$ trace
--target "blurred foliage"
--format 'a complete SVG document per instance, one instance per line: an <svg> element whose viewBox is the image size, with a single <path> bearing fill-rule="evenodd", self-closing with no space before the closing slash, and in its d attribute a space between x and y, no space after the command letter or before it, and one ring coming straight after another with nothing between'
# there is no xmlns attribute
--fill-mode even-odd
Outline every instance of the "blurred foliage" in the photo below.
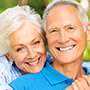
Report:
<svg viewBox="0 0 90 90"><path fill-rule="evenodd" d="M53 0L27 0L29 2L27 4L34 8L42 17L43 12L46 7L47 4ZM0 12L1 12L7 8L14 6L18 4L20 4L20 0L0 0ZM90 42L88 42L88 44L84 54L84 60L90 60ZM90 20L90 10L87 14L89 18L89 22ZM79 2L81 1L79 0L75 0ZM24 1L25 1L25 0L24 0Z"/></svg>
<svg viewBox="0 0 90 90"><path fill-rule="evenodd" d="M41 16L43 12L45 7L44 0L36 0L38 1L34 0L29 0L29 5L34 8L35 8L36 12L37 11Z"/></svg>
<svg viewBox="0 0 90 90"><path fill-rule="evenodd" d="M88 41L87 47L84 53L84 60L90 60L90 41Z"/></svg>
<svg viewBox="0 0 90 90"><path fill-rule="evenodd" d="M27 5L28 4L28 0L18 0L18 4L21 5Z"/></svg>
<svg viewBox="0 0 90 90"><path fill-rule="evenodd" d="M47 4L51 1L53 0L36 0L38 1L34 0L29 0L29 5L34 8L35 8L35 9L42 17L43 12L46 7Z"/></svg>
<svg viewBox="0 0 90 90"><path fill-rule="evenodd" d="M90 11L88 11L87 16L88 14L89 22L90 20Z"/></svg>
<svg viewBox="0 0 90 90"><path fill-rule="evenodd" d="M0 0L0 12L1 12L7 8L14 6L17 4L17 0Z"/></svg>
<svg viewBox="0 0 90 90"><path fill-rule="evenodd" d="M79 0L75 0L79 2L81 1Z"/></svg>
<svg viewBox="0 0 90 90"><path fill-rule="evenodd" d="M27 0L26 1L29 1L28 2L28 6L29 5L34 8L35 8L36 11L42 16L44 10L47 4L51 1L53 0ZM20 0L2 0L3 1L0 0L1 1L0 4L0 12L1 12L7 8L14 6L18 4L20 4L20 1ZM26 0L24 0L21 0L22 1ZM21 3L24 3L22 2Z"/></svg>

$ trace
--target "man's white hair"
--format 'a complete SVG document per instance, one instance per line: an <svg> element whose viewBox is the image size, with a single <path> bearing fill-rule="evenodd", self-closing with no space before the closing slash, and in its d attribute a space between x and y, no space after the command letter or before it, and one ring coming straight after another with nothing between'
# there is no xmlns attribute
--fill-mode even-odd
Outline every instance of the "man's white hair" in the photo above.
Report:
<svg viewBox="0 0 90 90"><path fill-rule="evenodd" d="M77 2L74 0L53 0L46 8L43 15L43 19L42 23L45 30L46 24L46 18L50 10L56 6L59 5L63 4L64 5L71 5L75 7L80 14L81 20L83 24L84 22L83 27L85 32L87 29L87 25L86 25L88 21L88 17L86 12L82 6ZM56 14L58 14L57 12ZM53 17L53 16L52 15L52 17Z"/></svg>
<svg viewBox="0 0 90 90"><path fill-rule="evenodd" d="M9 35L17 30L23 23L23 21L24 17L28 19L29 21L30 19L30 22L35 24L39 26L40 26L41 29L41 20L40 16L36 13L35 12L35 11L28 6L14 6L16 7L9 8L4 11L0 14L0 54L5 54L10 50L9 41ZM41 32L43 31L38 31Z"/></svg>

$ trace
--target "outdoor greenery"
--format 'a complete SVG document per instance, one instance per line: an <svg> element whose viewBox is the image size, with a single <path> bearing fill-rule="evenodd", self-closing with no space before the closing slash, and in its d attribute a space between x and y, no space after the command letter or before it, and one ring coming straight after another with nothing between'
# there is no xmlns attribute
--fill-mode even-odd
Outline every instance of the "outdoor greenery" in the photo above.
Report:
<svg viewBox="0 0 90 90"><path fill-rule="evenodd" d="M24 5L24 3L29 5L34 8L35 8L36 11L42 16L44 10L47 4L51 1L53 0L26 0L26 3L25 0L0 0L0 12L1 12L7 8L14 6L18 4L20 5ZM84 54L84 60L90 60L90 42L88 42L87 48ZM89 18L90 21L90 10L87 14ZM80 2L80 0L76 0L79 2ZM21 1L22 1L22 2L21 3Z"/></svg>

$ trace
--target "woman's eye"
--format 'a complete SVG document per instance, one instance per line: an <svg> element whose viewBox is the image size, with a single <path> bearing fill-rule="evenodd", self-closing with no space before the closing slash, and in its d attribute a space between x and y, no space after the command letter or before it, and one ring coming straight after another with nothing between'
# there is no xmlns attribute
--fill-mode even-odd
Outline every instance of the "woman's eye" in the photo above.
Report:
<svg viewBox="0 0 90 90"><path fill-rule="evenodd" d="M39 44L40 42L41 41L38 41L34 42L34 44Z"/></svg>
<svg viewBox="0 0 90 90"><path fill-rule="evenodd" d="M16 51L18 52L22 49L20 48L16 49Z"/></svg>
<svg viewBox="0 0 90 90"><path fill-rule="evenodd" d="M25 51L25 48L17 48L16 50L17 52L21 52Z"/></svg>
<svg viewBox="0 0 90 90"><path fill-rule="evenodd" d="M51 33L56 32L58 30L54 29L49 32Z"/></svg>
<svg viewBox="0 0 90 90"><path fill-rule="evenodd" d="M34 49L35 48L38 48L40 44L40 41L35 41L33 44Z"/></svg>

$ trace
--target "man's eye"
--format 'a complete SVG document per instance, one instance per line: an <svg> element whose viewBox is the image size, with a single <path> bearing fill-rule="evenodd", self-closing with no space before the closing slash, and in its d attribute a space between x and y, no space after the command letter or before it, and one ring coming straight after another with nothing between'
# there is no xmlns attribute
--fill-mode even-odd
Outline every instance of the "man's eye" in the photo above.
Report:
<svg viewBox="0 0 90 90"><path fill-rule="evenodd" d="M66 30L68 31L72 31L76 29L73 27L67 27Z"/></svg>
<svg viewBox="0 0 90 90"><path fill-rule="evenodd" d="M72 27L68 27L68 29L75 29Z"/></svg>
<svg viewBox="0 0 90 90"><path fill-rule="evenodd" d="M68 27L68 29L76 29L73 27Z"/></svg>

